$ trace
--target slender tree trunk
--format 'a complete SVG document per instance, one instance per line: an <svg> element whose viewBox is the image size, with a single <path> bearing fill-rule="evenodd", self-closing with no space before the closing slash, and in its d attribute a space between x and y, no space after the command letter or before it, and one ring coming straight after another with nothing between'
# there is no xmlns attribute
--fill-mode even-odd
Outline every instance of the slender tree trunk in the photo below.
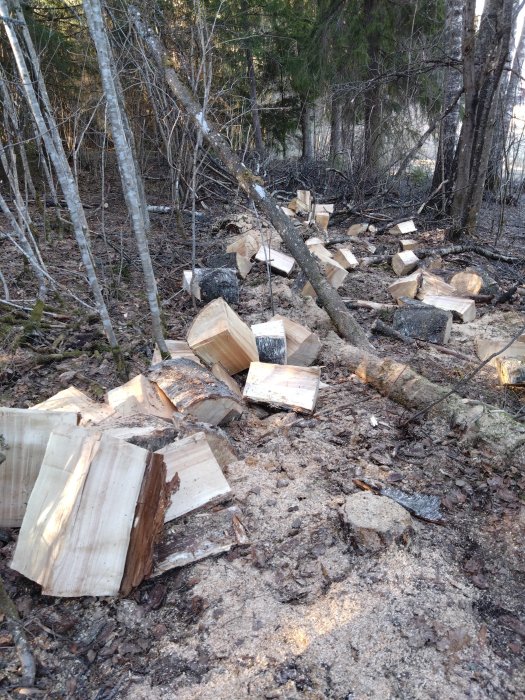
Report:
<svg viewBox="0 0 525 700"><path fill-rule="evenodd" d="M451 240L458 240L463 232L473 233L481 205L493 133L496 99L504 65L508 55L513 15L513 0L486 0L479 31L475 33L475 0L465 0L463 39L463 66L465 94L465 113L456 156L457 167L451 212L454 222L450 235Z"/></svg>
<svg viewBox="0 0 525 700"><path fill-rule="evenodd" d="M463 0L446 0L445 33L445 44L446 60L451 64L444 69L443 92L443 111L445 111L456 98L462 86L462 77L460 67L461 56L462 14ZM459 102L441 121L437 157L431 188L431 192L435 191L443 181L449 181L441 188L439 197L446 202L452 189L452 182L454 154L456 148L459 119Z"/></svg>
<svg viewBox="0 0 525 700"><path fill-rule="evenodd" d="M306 161L310 161L315 159L315 105L309 102L305 101L303 107L301 118L302 140L302 158Z"/></svg>
<svg viewBox="0 0 525 700"><path fill-rule="evenodd" d="M379 56L380 46L380 37L375 14L378 0L368 0L364 5L364 18L366 29L368 57L368 69L369 79L373 81L371 85L364 95L364 118L363 167L365 179L375 178L378 171L381 152L381 110L382 88L379 82L380 68Z"/></svg>
<svg viewBox="0 0 525 700"><path fill-rule="evenodd" d="M491 190L496 191L500 189L503 177L504 162L513 114L514 107L518 100L521 86L523 69L525 62L525 32L522 25L521 32L512 64L510 75L505 88L502 81L501 97L499 114L500 118L496 120L495 129L488 170L487 185Z"/></svg>
<svg viewBox="0 0 525 700"><path fill-rule="evenodd" d="M257 85L253 55L252 44L250 36L251 29L249 25L249 10L247 0L241 0L241 8L243 15L243 24L245 35L245 56L250 97L250 106L252 122L254 133L255 149L261 159L265 158L265 151L260 118L260 113L257 94Z"/></svg>
<svg viewBox="0 0 525 700"><path fill-rule="evenodd" d="M2 104L2 108L4 112L4 127L7 133L12 132L13 137L12 141L16 140L22 164L26 189L32 198L36 200L36 191L32 177L21 129L20 129L17 112L9 91L2 68L0 67L0 92Z"/></svg>
<svg viewBox="0 0 525 700"><path fill-rule="evenodd" d="M369 349L371 346L364 331L349 312L339 296L323 275L315 259L289 219L262 186L257 181L252 172L235 156L226 140L205 119L201 107L194 96L181 82L176 71L171 66L166 58L166 54L156 34L143 24L141 15L133 5L128 5L132 22L137 32L143 40L159 69L163 71L166 81L176 98L212 148L218 153L227 169L236 179L242 189L259 207L269 218L276 229L281 235L286 246L308 278L327 312L342 336L356 346Z"/></svg>
<svg viewBox="0 0 525 700"><path fill-rule="evenodd" d="M96 307L102 321L105 333L112 348L118 350L118 344L96 274L94 263L87 238L88 227L75 180L68 163L53 114L41 72L37 54L32 43L18 0L12 0L17 22L16 26L20 26L25 40L25 49L31 58L33 71L37 77L40 97L44 106L43 113L26 62L24 52L15 31L15 25L9 21L10 13L6 0L0 0L0 15L4 17L4 26L14 56L24 92L40 135L51 159L67 204L77 242L86 271L89 284L95 300Z"/></svg>
<svg viewBox="0 0 525 700"><path fill-rule="evenodd" d="M124 196L132 224L144 275L146 290L152 321L153 336L163 356L170 357L163 335L156 281L149 251L148 241L149 221L142 183L130 141L130 131L122 104L119 98L119 91L115 81L114 60L102 16L102 9L99 0L84 0L83 5L90 33L97 52L99 66L117 158Z"/></svg>
<svg viewBox="0 0 525 700"><path fill-rule="evenodd" d="M6 218L11 228L12 233L7 232L6 235L27 260L33 270L38 281L39 287L37 299L44 301L47 294L47 281L48 275L44 265L39 257L33 249L30 242L25 234L24 230L10 210L6 202L0 192L0 209Z"/></svg>
<svg viewBox="0 0 525 700"><path fill-rule="evenodd" d="M330 142L330 150L329 159L331 164L335 167L339 166L342 160L343 148L343 99L338 95L332 93L331 102Z"/></svg>

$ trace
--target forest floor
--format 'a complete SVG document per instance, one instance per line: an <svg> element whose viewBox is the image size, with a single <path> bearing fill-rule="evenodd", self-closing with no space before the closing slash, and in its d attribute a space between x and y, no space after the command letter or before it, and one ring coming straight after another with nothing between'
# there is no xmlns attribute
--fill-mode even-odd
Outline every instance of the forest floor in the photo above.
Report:
<svg viewBox="0 0 525 700"><path fill-rule="evenodd" d="M461 428L427 416L406 423L409 413L361 381L333 357L334 332L325 311L292 291L290 280L273 276L274 310L309 326L322 337L322 388L313 417L251 408L225 429L243 459L229 465L226 473L251 543L145 582L126 599L107 598L59 599L39 595L39 587L8 568L17 531L6 532L0 553L0 573L18 609L37 662L37 697L100 700L295 698L350 700L375 699L525 698L525 475L462 442ZM3 406L27 407L72 384L96 399L120 383L97 322L81 315L64 292L63 318L50 317L47 326L29 335L24 346L9 352L10 333L4 333L0 396ZM149 366L152 350L137 255L117 194L101 220L101 210L88 210L101 280L109 290L110 310L127 355L131 377ZM410 491L440 496L446 521L442 526L414 520L414 532L407 546L393 545L376 554L355 552L345 537L339 513L357 477L376 479ZM524 323L524 301L497 306L479 305L477 319L469 324L454 324L449 346L472 358L472 362L449 356L423 342L408 346L380 336L371 337L377 352L401 360L437 383L454 384L476 365L474 337L511 337ZM152 251L169 338L183 338L196 310L180 289L181 271L188 267L192 241L181 236L172 217L153 215ZM51 274L81 297L89 300L73 239L48 219L50 235L40 244ZM524 391L499 387L494 368L486 367L458 391L467 397L482 399L524 418ZM351 271L340 294L344 297L390 302L386 287L395 278L388 264ZM271 315L266 273L261 264L243 282L237 311L247 323L266 321ZM446 278L466 266L479 265L507 288L523 274L524 267L491 261L470 253L445 257L441 266ZM17 683L18 660L9 633L0 631L0 696ZM524 260L525 242L520 208L509 208L501 246ZM226 234L209 214L199 218L199 258L223 248ZM35 296L29 273L14 259L7 280L14 303ZM59 353L80 350L79 356L38 364L34 352ZM420 236L430 248L442 244L444 232L434 227ZM367 241L395 251L395 239L384 233ZM369 330L377 313L363 309L354 313ZM365 242L352 246L358 259L369 254ZM329 234L343 236L351 220Z"/></svg>

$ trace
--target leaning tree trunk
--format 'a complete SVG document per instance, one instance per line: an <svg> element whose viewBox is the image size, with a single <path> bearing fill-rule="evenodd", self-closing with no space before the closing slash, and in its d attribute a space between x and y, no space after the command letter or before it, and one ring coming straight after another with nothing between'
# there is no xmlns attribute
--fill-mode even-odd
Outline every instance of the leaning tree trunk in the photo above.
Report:
<svg viewBox="0 0 525 700"><path fill-rule="evenodd" d="M474 233L482 200L493 133L496 99L504 65L508 55L510 38L512 30L513 0L486 0L479 31L475 32L475 0L465 0L462 52L465 95L465 114L457 150L455 183L451 211L454 222L450 234L452 240L458 240L462 233Z"/></svg>
<svg viewBox="0 0 525 700"><path fill-rule="evenodd" d="M487 186L496 193L501 187L505 163L505 156L507 150L514 107L519 97L523 68L525 61L525 32L522 25L521 33L513 60L511 72L505 88L501 90L502 94L500 103L501 109L501 118L496 120L494 135L488 169Z"/></svg>
<svg viewBox="0 0 525 700"><path fill-rule="evenodd" d="M24 52L14 28L15 24L9 20L10 15L7 0L0 0L0 12L22 83L23 89L39 133L43 140L47 151L51 159L65 198L90 287L107 337L112 349L118 350L118 344L96 274L94 263L87 239L88 226L75 179L68 163L53 114L43 79L38 58L30 37L18 0L13 0L17 26L21 26L25 41L26 52L31 56L33 70L36 76L40 94L44 107L45 117L40 105L26 62Z"/></svg>
<svg viewBox="0 0 525 700"><path fill-rule="evenodd" d="M444 112L456 100L455 107L441 120L437 155L431 188L431 192L435 192L439 186L443 183L439 196L446 202L452 189L452 181L454 153L456 147L459 118L459 103L456 99L462 85L462 79L460 66L461 56L462 14L463 0L446 0L445 33L445 48L447 64L444 71L443 92L443 108Z"/></svg>
<svg viewBox="0 0 525 700"><path fill-rule="evenodd" d="M148 301L152 319L153 335L163 357L170 357L163 334L158 298L157 286L148 246L148 236L149 222L142 189L139 185L140 176L124 122L123 108L119 100L113 65L114 60L103 20L100 0L84 0L83 5L90 33L97 52L100 71L115 148L124 195L138 249L144 276Z"/></svg>
<svg viewBox="0 0 525 700"><path fill-rule="evenodd" d="M167 59L165 52L156 34L143 24L141 15L133 5L129 5L129 12L133 25L146 44L147 49L163 72L165 79L176 98L193 121L212 148L218 153L227 169L235 178L242 189L260 208L269 218L273 225L282 237L287 248L307 277L340 334L356 346L367 348L371 346L364 331L349 312L337 292L331 286L322 273L315 259L289 219L260 184L252 172L235 156L226 140L205 119L201 107L194 96L181 82L176 71Z"/></svg>

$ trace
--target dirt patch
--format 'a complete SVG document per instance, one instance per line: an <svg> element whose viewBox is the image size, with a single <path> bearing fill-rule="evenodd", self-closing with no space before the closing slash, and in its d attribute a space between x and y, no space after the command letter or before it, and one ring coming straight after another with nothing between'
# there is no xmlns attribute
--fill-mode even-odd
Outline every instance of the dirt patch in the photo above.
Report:
<svg viewBox="0 0 525 700"><path fill-rule="evenodd" d="M19 610L38 663L37 683L45 698L127 699L325 698L360 700L366 698L523 698L525 638L523 539L525 534L524 475L512 470L498 471L484 452L460 446L457 429L434 419L403 424L408 415L402 408L372 390L340 364L332 362L322 365L323 388L313 417L251 408L226 430L243 458L227 467L227 476L250 538L250 544L144 583L127 599L53 599L39 596L38 588L8 568L16 532L4 533L0 571ZM0 387L5 404L25 407L72 383L95 398L119 383L110 354L103 347L97 324L73 315L70 321L51 323L15 351L3 366ZM414 521L414 532L408 546L394 545L379 554L360 554L346 538L339 514L346 495L355 492L354 477L366 477L442 498L447 524L441 526ZM472 358L472 362L451 357L422 342L407 346L388 338L373 337L377 351L405 362L435 381L454 384L475 366L474 337L510 337L523 321L523 310L516 302L498 309L479 307L479 316L472 324L454 325L450 347ZM106 273L130 259L129 272L121 276L110 309L125 343L131 374L146 368L152 351L144 299L132 290L141 288L128 234L122 233L122 215L113 210L106 222L114 243L122 235L123 247L114 260L98 241ZM191 251L158 217L152 248L170 337L182 337L195 312L190 301L179 293L179 279ZM285 314L315 330L327 344L332 327L327 314L311 299L301 299L283 278L273 277L273 312ZM264 265L256 265L243 284L238 312L249 324L268 320L272 313ZM458 391L466 397L482 398L522 416L523 392L499 388L494 369L487 367ZM389 301L386 288L394 276L386 264L349 274L342 296ZM9 634L2 632L3 659L0 668L0 688L16 683L18 662ZM34 351L49 348L83 351L79 357L35 366ZM199 256L223 246L222 233L203 233ZM355 313L365 328L372 326L375 313L363 309ZM70 275L75 263L73 258L53 268L56 274ZM473 259L446 261L451 274ZM20 299L31 294L31 285L19 278ZM499 280L513 279L513 268L499 267ZM47 253L56 257L56 242L51 241Z"/></svg>

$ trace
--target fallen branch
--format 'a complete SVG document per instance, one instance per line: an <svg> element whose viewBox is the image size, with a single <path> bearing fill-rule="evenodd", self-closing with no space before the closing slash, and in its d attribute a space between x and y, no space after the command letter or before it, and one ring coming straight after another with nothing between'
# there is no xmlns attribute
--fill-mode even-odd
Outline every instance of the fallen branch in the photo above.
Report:
<svg viewBox="0 0 525 700"><path fill-rule="evenodd" d="M442 353L462 360L471 364L476 362L474 358L470 357L465 354L442 345L418 338L414 339L401 333L393 328L391 325L385 323L378 319L374 323L371 329L372 332L396 339L406 344L413 344L416 339L418 343L422 343Z"/></svg>
<svg viewBox="0 0 525 700"><path fill-rule="evenodd" d="M414 344L414 339L407 336L394 329L391 325L385 323L378 319L373 324L371 329L373 333L380 334L400 341L405 344Z"/></svg>
<svg viewBox="0 0 525 700"><path fill-rule="evenodd" d="M421 259L431 256L442 256L470 252L474 252L485 258L510 263L524 263L525 261L515 257L501 254L480 246L472 244L466 244L462 245L455 245L438 248L433 248L425 250L417 248L417 256ZM362 259L361 264L365 267L376 264L380 264L385 262L389 262L395 253L391 254L386 254L370 256ZM325 244L330 246L330 243Z"/></svg>
<svg viewBox="0 0 525 700"><path fill-rule="evenodd" d="M132 24L153 58L176 99L190 117L202 136L220 157L224 166L235 178L240 187L250 199L254 201L267 216L282 238L288 250L306 275L323 306L341 335L358 347L371 349L366 333L346 308L339 295L323 275L315 258L309 251L302 238L292 223L262 185L262 180L254 175L232 151L228 143L206 119L201 106L195 97L181 81L156 33L144 25L141 14L134 6L130 4L129 13Z"/></svg>
<svg viewBox="0 0 525 700"><path fill-rule="evenodd" d="M375 302L367 300L361 300L343 299L343 301L348 308L355 309L360 308L364 308L377 311L384 310L389 310L398 308L396 304L388 303L383 303Z"/></svg>

